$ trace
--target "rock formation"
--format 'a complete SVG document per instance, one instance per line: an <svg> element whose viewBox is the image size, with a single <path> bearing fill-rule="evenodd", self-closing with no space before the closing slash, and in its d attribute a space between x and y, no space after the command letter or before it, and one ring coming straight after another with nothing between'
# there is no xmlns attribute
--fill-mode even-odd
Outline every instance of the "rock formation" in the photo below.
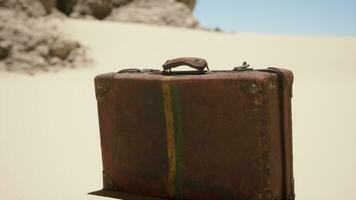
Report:
<svg viewBox="0 0 356 200"><path fill-rule="evenodd" d="M187 5L191 10L194 10L196 4L196 0L178 0L178 1L183 3Z"/></svg>
<svg viewBox="0 0 356 200"><path fill-rule="evenodd" d="M88 18L92 17L103 20L101 19L116 21L143 23L181 27L198 28L198 22L192 14L196 0L65 0L60 7L57 2L57 7L68 15L75 18Z"/></svg>
<svg viewBox="0 0 356 200"><path fill-rule="evenodd" d="M83 18L153 24L192 28L200 28L198 22L192 14L196 1L194 0L0 0L0 70L4 70L20 72L24 72L32 74L38 71L46 71L57 70L64 67L69 67L82 66L81 62L87 62L85 50L79 43L66 39L56 27L55 25L50 23L51 19L59 17Z"/></svg>
<svg viewBox="0 0 356 200"><path fill-rule="evenodd" d="M108 20L129 22L142 23L162 25L167 25L171 26L193 28L198 28L198 22L192 14L192 11L184 4L178 2L174 0L135 0L130 3L124 6L119 7L113 10L107 18Z"/></svg>
<svg viewBox="0 0 356 200"><path fill-rule="evenodd" d="M36 5L35 2L17 1L21 3L15 5L14 9L0 8L0 70L4 70L14 72L22 72L30 74L34 74L40 71L57 71L63 68L72 68L78 66L83 66L88 60L86 56L85 49L78 43L67 38L57 29L56 25L46 18L40 16L46 13L44 8L39 4ZM29 8L24 10L18 8ZM7 4L8 6L12 6L11 4Z"/></svg>

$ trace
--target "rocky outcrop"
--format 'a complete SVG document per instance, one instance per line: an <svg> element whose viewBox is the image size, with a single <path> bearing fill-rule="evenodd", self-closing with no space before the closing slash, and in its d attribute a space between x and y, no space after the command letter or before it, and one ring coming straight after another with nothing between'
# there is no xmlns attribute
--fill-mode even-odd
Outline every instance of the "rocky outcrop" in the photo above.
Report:
<svg viewBox="0 0 356 200"><path fill-rule="evenodd" d="M113 5L112 0L78 0L77 4L73 6L73 11L70 15L71 17L78 18L87 18L87 16L92 16L97 19L103 19L107 17L111 12L113 8Z"/></svg>
<svg viewBox="0 0 356 200"><path fill-rule="evenodd" d="M9 55L10 53L10 47L1 47L0 45L0 60L6 59Z"/></svg>
<svg viewBox="0 0 356 200"><path fill-rule="evenodd" d="M0 8L5 8L13 10L16 14L16 16L22 15L20 16L34 17L38 17L43 16L47 14L45 9L41 2L37 0L0 0Z"/></svg>
<svg viewBox="0 0 356 200"><path fill-rule="evenodd" d="M56 0L39 0L43 6L47 14L50 14L52 11L56 6Z"/></svg>
<svg viewBox="0 0 356 200"><path fill-rule="evenodd" d="M91 10L91 14L96 18L99 19L103 19L108 16L111 12L113 7L112 2L111 0L97 0L95 1L88 1L90 10Z"/></svg>
<svg viewBox="0 0 356 200"><path fill-rule="evenodd" d="M130 22L151 24L164 25L175 26L179 27L198 28L198 22L192 14L190 9L185 5L174 0L135 0L130 3L126 5L113 10L110 16L107 17L108 20Z"/></svg>
<svg viewBox="0 0 356 200"><path fill-rule="evenodd" d="M57 0L56 4L56 8L60 11L69 16L72 12L74 7L78 2L78 0Z"/></svg>
<svg viewBox="0 0 356 200"><path fill-rule="evenodd" d="M75 18L94 18L102 20L103 19L117 21L165 25L181 27L198 28L198 22L192 14L192 11L196 3L196 0L0 0L0 7L15 10L20 15L24 15L30 17L40 17L52 13L58 13L58 10L68 16Z"/></svg>
<svg viewBox="0 0 356 200"><path fill-rule="evenodd" d="M196 4L196 0L177 0L177 1L185 4L192 10L194 10Z"/></svg>
<svg viewBox="0 0 356 200"><path fill-rule="evenodd" d="M48 51L48 54L49 56L58 58L62 60L66 60L71 53L73 51L80 47L79 43L71 41L64 41L56 39L51 45Z"/></svg>
<svg viewBox="0 0 356 200"><path fill-rule="evenodd" d="M83 66L87 60L84 48L76 42L66 38L57 27L45 18L30 18L24 15L21 15L13 10L0 8L0 70L4 70L16 72L23 72L31 74L41 71L56 71L63 68L72 68L78 66Z"/></svg>
<svg viewBox="0 0 356 200"><path fill-rule="evenodd" d="M113 7L117 8L118 7L125 5L131 2L133 0L112 0Z"/></svg>
<svg viewBox="0 0 356 200"><path fill-rule="evenodd" d="M152 24L194 28L198 27L198 22L192 14L192 10L195 4L195 1L189 0L139 0L78 0L77 4L74 6L70 16L76 18L87 18L92 16L98 19L102 19L115 21L119 21Z"/></svg>
<svg viewBox="0 0 356 200"><path fill-rule="evenodd" d="M85 54L85 49L77 42L66 39L56 27L50 23L49 18L66 18L66 17L95 19L152 24L192 28L200 28L198 22L192 14L196 1L194 0L0 0L0 70L4 70L22 72L33 74L39 71L47 71L56 70L66 67L82 66L88 60Z"/></svg>

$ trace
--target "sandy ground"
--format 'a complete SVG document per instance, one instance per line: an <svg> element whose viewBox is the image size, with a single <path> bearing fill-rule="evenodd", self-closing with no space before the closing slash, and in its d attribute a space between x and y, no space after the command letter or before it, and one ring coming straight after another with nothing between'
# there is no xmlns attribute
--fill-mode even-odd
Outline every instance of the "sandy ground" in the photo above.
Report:
<svg viewBox="0 0 356 200"><path fill-rule="evenodd" d="M337 200L356 199L356 190L354 181L356 177L356 53L356 38L302 37L270 35L238 34L227 34L181 29L119 23L70 20L62 25L68 34L88 46L94 61L93 66L80 69L66 70L56 73L43 73L32 77L27 75L0 73L0 199L9 200L55 200L106 199L101 197L87 195L87 193L101 188L101 162L98 123L93 82L94 75L130 67L149 68L159 68L166 59L183 56L194 56L206 58L211 69L231 69L246 60L256 69L271 66L290 68L295 72L295 82L293 104L294 153L297 200Z"/></svg>

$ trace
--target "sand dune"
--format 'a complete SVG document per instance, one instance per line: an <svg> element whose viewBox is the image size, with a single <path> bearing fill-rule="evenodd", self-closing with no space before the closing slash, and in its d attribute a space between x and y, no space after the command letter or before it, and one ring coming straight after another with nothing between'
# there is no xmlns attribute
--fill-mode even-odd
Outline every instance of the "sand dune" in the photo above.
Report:
<svg viewBox="0 0 356 200"><path fill-rule="evenodd" d="M293 105L294 153L296 188L297 200L323 200L356 199L354 183L356 176L356 124L356 38L311 37L272 35L242 34L224 34L213 32L161 27L125 23L67 20L62 25L67 34L89 47L94 62L89 66L72 70L68 69L57 73L43 73L33 76L0 72L0 199L19 200L52 200L105 199L100 197L90 196L85 193L101 188L101 164L99 134L93 79L96 74L115 71L124 68L159 68L166 59L183 56L193 56L206 58L211 69L231 69L246 60L255 68L262 68L271 66L288 68L294 71L295 81Z"/></svg>

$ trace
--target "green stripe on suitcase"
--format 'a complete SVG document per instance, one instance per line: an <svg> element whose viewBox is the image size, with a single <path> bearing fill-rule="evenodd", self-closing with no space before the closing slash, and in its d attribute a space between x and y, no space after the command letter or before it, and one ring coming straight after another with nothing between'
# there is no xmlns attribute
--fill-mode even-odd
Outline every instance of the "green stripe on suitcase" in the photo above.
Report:
<svg viewBox="0 0 356 200"><path fill-rule="evenodd" d="M174 86L170 86L166 84L162 84L162 92L164 100L165 119L166 123L167 135L167 153L169 165L168 184L168 193L172 196L178 199L182 199L182 186L183 188L182 173L183 167L182 156L183 152L182 151L183 141L181 112L180 95L178 87Z"/></svg>

